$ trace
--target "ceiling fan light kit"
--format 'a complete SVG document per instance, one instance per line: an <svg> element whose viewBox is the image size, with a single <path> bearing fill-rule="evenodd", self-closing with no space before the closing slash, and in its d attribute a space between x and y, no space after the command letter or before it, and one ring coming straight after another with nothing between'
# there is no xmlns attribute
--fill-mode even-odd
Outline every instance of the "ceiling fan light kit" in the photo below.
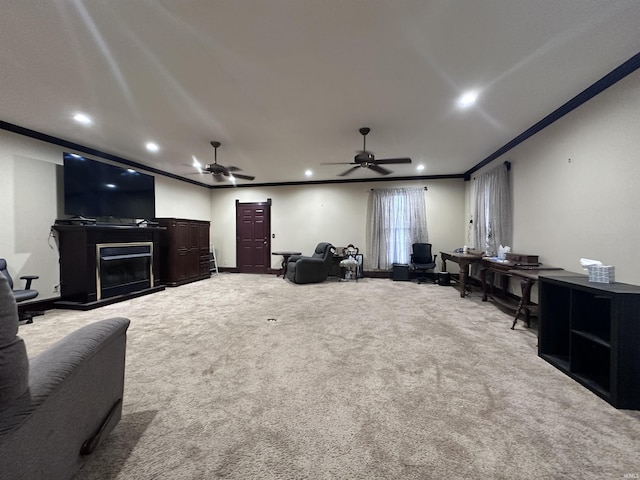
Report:
<svg viewBox="0 0 640 480"><path fill-rule="evenodd" d="M206 164L202 169L201 167L202 172L211 173L216 182L223 182L226 177L232 179L255 180L254 176L240 174L234 173L242 170L238 167L221 165L217 163L217 148L221 146L220 141L211 141L210 143L214 150L214 163L210 164Z"/></svg>
<svg viewBox="0 0 640 480"><path fill-rule="evenodd" d="M366 151L366 137L370 132L370 128L366 127L363 127L358 130L363 137L363 149L355 155L353 162L338 162L322 163L325 165L335 165L339 164L354 165L355 166L337 175L340 176L345 176L360 168L370 169L381 175L387 175L393 172L379 165L396 164L411 164L411 159L407 157L383 159L376 160L372 152Z"/></svg>

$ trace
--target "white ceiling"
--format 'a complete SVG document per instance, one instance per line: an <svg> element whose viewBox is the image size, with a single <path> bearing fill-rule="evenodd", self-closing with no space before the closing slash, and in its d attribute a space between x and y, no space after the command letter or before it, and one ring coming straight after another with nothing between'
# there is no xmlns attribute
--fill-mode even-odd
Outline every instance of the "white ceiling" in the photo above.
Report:
<svg viewBox="0 0 640 480"><path fill-rule="evenodd" d="M218 151L218 163L237 166L260 183L335 180L349 165L325 165L321 162L350 162L363 143L358 128L371 127L366 146L379 158L411 156L412 165L392 165L389 177L461 174L640 51L640 2L636 0L258 0L2 0L0 4L0 120L211 185L211 176L199 176L191 165L193 155L203 163L213 162L212 140L223 142ZM458 95L469 89L480 90L478 105L464 111L455 106ZM78 126L71 117L80 110L94 118L92 127ZM383 178L370 170L359 169L347 179ZM151 139L161 146L157 154L148 153L143 145ZM313 170L313 177L305 177L305 169Z"/></svg>

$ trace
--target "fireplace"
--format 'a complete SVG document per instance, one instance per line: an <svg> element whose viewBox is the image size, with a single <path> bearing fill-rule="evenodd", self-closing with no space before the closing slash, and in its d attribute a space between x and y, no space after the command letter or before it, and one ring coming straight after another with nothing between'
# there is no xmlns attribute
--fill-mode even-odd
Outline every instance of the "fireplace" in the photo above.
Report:
<svg viewBox="0 0 640 480"><path fill-rule="evenodd" d="M103 299L138 291L148 289L154 286L153 269L153 242L131 242L129 243L108 243L96 244L96 288L97 300Z"/></svg>

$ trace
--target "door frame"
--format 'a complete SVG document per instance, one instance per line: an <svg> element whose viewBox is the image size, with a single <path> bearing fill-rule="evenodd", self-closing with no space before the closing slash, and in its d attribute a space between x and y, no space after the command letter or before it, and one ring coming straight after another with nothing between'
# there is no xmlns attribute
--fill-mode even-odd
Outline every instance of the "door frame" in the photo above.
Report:
<svg viewBox="0 0 640 480"><path fill-rule="evenodd" d="M241 267L240 256L241 252L240 243L240 233L239 222L240 218L239 213L239 208L243 206L248 206L263 207L267 210L266 241L265 265L263 273L270 273L272 269L271 268L270 256L271 248L271 240L272 236L271 231L271 211L272 199L267 197L267 200L262 202L241 202L237 198L235 203L236 231L236 271L240 272Z"/></svg>

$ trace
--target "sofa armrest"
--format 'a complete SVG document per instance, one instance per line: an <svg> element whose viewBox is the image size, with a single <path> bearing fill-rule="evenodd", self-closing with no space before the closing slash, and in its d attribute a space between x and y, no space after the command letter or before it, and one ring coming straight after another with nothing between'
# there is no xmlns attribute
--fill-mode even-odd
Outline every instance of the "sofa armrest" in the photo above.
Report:
<svg viewBox="0 0 640 480"><path fill-rule="evenodd" d="M295 263L299 264L304 263L302 264L315 265L324 264L326 263L324 259L323 258L315 257L300 257Z"/></svg>
<svg viewBox="0 0 640 480"><path fill-rule="evenodd" d="M41 403L60 384L73 375L81 364L97 356L113 342L123 339L130 323L129 319L121 318L113 318L95 322L82 327L66 336L38 355L30 359L30 379L29 384L32 404Z"/></svg>
<svg viewBox="0 0 640 480"><path fill-rule="evenodd" d="M296 283L312 283L324 281L327 277L328 273L328 267L324 259L315 257L306 257L298 260L292 267L290 264L287 273L288 278Z"/></svg>
<svg viewBox="0 0 640 480"><path fill-rule="evenodd" d="M0 412L0 469L3 473L3 479L26 478L53 479L70 477L82 464L83 458L80 454L83 444L95 435L116 404L123 396L126 341L126 332L130 322L124 318L112 318L87 325L73 332L30 360L29 390L12 404ZM111 415L113 419L109 424L111 429L119 421L121 414L121 403L118 411Z"/></svg>

